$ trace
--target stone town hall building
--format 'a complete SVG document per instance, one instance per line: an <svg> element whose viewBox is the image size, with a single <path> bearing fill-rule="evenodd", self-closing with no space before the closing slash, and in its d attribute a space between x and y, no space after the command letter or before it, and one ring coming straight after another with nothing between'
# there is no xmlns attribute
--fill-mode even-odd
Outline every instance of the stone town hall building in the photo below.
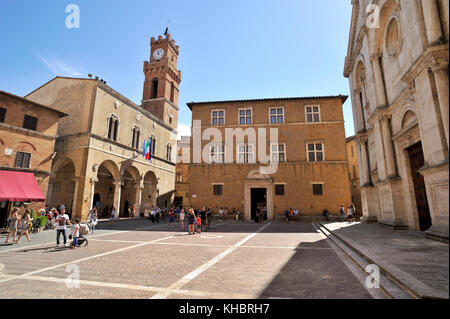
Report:
<svg viewBox="0 0 450 319"><path fill-rule="evenodd" d="M448 241L449 219L449 81L448 73L449 41L449 0L354 0L349 42L344 74L349 79L359 162L363 217L367 221L373 221L398 229L423 230L429 236ZM375 4L379 10L379 25L374 24L366 8Z"/></svg>
<svg viewBox="0 0 450 319"><path fill-rule="evenodd" d="M179 48L168 32L165 37L151 38L151 54L149 62L144 62L143 69L145 76L142 105L137 105L98 79L88 79L57 77L26 96L28 100L55 107L70 115L60 120L58 130L49 189L46 204L54 206L64 203L72 210L72 216L85 218L93 205L98 206L102 215L107 207L114 206L121 216L127 215L128 206L135 204L137 214L156 205L169 205L173 200L175 177L175 157L178 109L178 92L182 73L176 69ZM152 139L152 161L145 160L142 155L142 145L145 139Z"/></svg>

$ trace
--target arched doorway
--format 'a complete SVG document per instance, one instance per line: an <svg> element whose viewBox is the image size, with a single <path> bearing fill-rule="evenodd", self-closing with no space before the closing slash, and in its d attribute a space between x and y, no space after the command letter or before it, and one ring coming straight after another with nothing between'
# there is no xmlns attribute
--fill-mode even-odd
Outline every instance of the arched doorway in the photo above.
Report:
<svg viewBox="0 0 450 319"><path fill-rule="evenodd" d="M157 206L157 199L159 195L158 192L158 182L155 173L151 171L149 171L144 175L143 186L144 186L142 194L142 198L141 211L143 211L150 210L152 206Z"/></svg>
<svg viewBox="0 0 450 319"><path fill-rule="evenodd" d="M96 193L95 192L93 202L93 206L98 207L96 208L101 207L101 198L100 194Z"/></svg>
<svg viewBox="0 0 450 319"><path fill-rule="evenodd" d="M75 168L74 164L72 160L66 157L62 157L55 161L53 168L54 173L55 171L54 179L52 179L51 184L52 189L48 192L47 197L47 205L57 208L62 204L63 204L69 212L72 210L75 193L74 195L75 187Z"/></svg>
<svg viewBox="0 0 450 319"><path fill-rule="evenodd" d="M104 217L109 217L109 213L112 207L117 205L114 202L116 191L116 187L121 187L114 183L119 180L120 176L119 171L115 163L111 161L104 161L99 167L97 173L97 178L98 180L95 184L94 193L97 198L101 199L97 207L99 216ZM95 199L94 197L94 203L97 203Z"/></svg>
<svg viewBox="0 0 450 319"><path fill-rule="evenodd" d="M128 208L132 208L133 204L134 205L138 206L138 194L140 182L140 177L139 172L136 167L130 166L123 171L122 177L120 215L122 217L129 217Z"/></svg>
<svg viewBox="0 0 450 319"><path fill-rule="evenodd" d="M429 229L432 225L432 221L429 209L424 178L420 172L421 166L422 168L425 162L421 141L407 148L407 153L409 157L409 161L410 165L411 173L414 189L418 214L419 227L421 231L425 231Z"/></svg>

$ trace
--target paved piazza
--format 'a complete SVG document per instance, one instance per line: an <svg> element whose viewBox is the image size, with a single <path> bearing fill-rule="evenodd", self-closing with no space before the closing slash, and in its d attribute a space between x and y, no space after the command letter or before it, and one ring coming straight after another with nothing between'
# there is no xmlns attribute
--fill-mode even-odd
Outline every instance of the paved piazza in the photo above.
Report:
<svg viewBox="0 0 450 319"><path fill-rule="evenodd" d="M88 235L89 246L75 249L55 248L55 231L46 231L33 236L33 241L27 244L25 239L18 245L0 246L0 276L0 298L139 298L202 299L283 298L376 298L380 296L364 287L364 278L359 278L352 266L312 224L267 223L263 224L230 222L218 223L208 232L192 235L178 231L179 224L175 223L173 229L169 231L167 223L156 224L144 219L117 222L112 225L103 222L93 235ZM67 285L77 283L70 278L75 278L79 272L79 288L68 289Z"/></svg>

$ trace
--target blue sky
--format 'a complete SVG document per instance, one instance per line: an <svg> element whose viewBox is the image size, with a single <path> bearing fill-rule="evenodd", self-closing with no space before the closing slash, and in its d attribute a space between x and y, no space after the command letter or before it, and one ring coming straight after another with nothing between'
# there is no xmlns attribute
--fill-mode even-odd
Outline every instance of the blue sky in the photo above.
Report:
<svg viewBox="0 0 450 319"><path fill-rule="evenodd" d="M351 15L351 2L347 0L216 0L106 0L42 0L0 0L0 35L2 39L2 48L0 52L0 89L23 96L58 75L64 76L87 77L88 72L104 79L108 85L136 103L140 104L144 78L142 70L143 61L149 60L149 37L163 34L168 19L170 32L180 47L178 68L182 71L179 122L183 125L191 125L191 115L186 102L197 101L349 94L348 80L342 76L347 47ZM80 29L68 29L65 24L66 17L70 14L65 12L66 6L73 3L80 7ZM347 137L354 134L350 99L343 105Z"/></svg>

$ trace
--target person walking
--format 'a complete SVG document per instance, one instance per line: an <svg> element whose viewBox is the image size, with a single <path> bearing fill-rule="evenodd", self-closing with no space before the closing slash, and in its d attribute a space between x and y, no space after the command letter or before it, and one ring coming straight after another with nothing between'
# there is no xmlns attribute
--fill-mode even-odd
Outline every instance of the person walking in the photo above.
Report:
<svg viewBox="0 0 450 319"><path fill-rule="evenodd" d="M189 235L194 234L194 227L195 219L194 210L191 208L189 211L188 219L189 227Z"/></svg>
<svg viewBox="0 0 450 319"><path fill-rule="evenodd" d="M115 207L112 207L111 212L110 218L109 222L112 223L114 223L116 218L116 212Z"/></svg>
<svg viewBox="0 0 450 319"><path fill-rule="evenodd" d="M341 204L339 209L340 217L340 218L342 222L345 221L345 210L343 205Z"/></svg>
<svg viewBox="0 0 450 319"><path fill-rule="evenodd" d="M347 210L347 214L348 222L351 223L352 223L353 219L353 212L352 205L349 205Z"/></svg>
<svg viewBox="0 0 450 319"><path fill-rule="evenodd" d="M325 208L323 212L323 216L325 217L326 221L329 221L329 211Z"/></svg>
<svg viewBox="0 0 450 319"><path fill-rule="evenodd" d="M179 214L180 228L183 232L185 231L185 227L184 223L185 217L185 210L183 209L181 209Z"/></svg>
<svg viewBox="0 0 450 319"><path fill-rule="evenodd" d="M174 218L174 211L175 210L171 209L169 211L169 219L168 226L169 230L171 228L173 228Z"/></svg>
<svg viewBox="0 0 450 319"><path fill-rule="evenodd" d="M15 207L11 210L10 217L9 215L10 222L8 228L8 234L5 243L9 243L9 239L12 235L13 244L14 243L16 238L18 227L18 223L20 218L19 213L19 208Z"/></svg>
<svg viewBox="0 0 450 319"><path fill-rule="evenodd" d="M90 233L94 233L96 224L97 224L98 215L96 207L94 205L94 207L91 211L89 217L89 222L90 220L89 227L89 231Z"/></svg>
<svg viewBox="0 0 450 319"><path fill-rule="evenodd" d="M210 227L212 220L212 213L211 208L207 208L207 214L206 212L207 221L206 219L207 223L205 229L206 232Z"/></svg>
<svg viewBox="0 0 450 319"><path fill-rule="evenodd" d="M206 228L206 217L207 219L206 213L207 215L206 207L203 207L201 211L200 211L201 227L205 226Z"/></svg>
<svg viewBox="0 0 450 319"><path fill-rule="evenodd" d="M65 209L62 209L61 212L56 219L56 224L57 224L56 228L57 232L57 247L61 246L60 245L60 237L61 233L63 236L63 240L64 244L67 248L67 237L66 233L67 225L70 225L70 221L68 215L65 214Z"/></svg>
<svg viewBox="0 0 450 319"><path fill-rule="evenodd" d="M136 215L136 206L137 205L133 204L131 212L131 216L130 217L134 218Z"/></svg>
<svg viewBox="0 0 450 319"><path fill-rule="evenodd" d="M19 228L20 233L16 241L14 242L19 243L20 243L20 239L24 234L27 239L29 243L32 240L29 235L29 230L30 224L32 221L30 215L31 214L30 210L27 209L24 213L22 217L20 219L20 230Z"/></svg>
<svg viewBox="0 0 450 319"><path fill-rule="evenodd" d="M356 217L357 219L356 213L356 209L353 203L351 203L352 210L353 222L356 222Z"/></svg>

